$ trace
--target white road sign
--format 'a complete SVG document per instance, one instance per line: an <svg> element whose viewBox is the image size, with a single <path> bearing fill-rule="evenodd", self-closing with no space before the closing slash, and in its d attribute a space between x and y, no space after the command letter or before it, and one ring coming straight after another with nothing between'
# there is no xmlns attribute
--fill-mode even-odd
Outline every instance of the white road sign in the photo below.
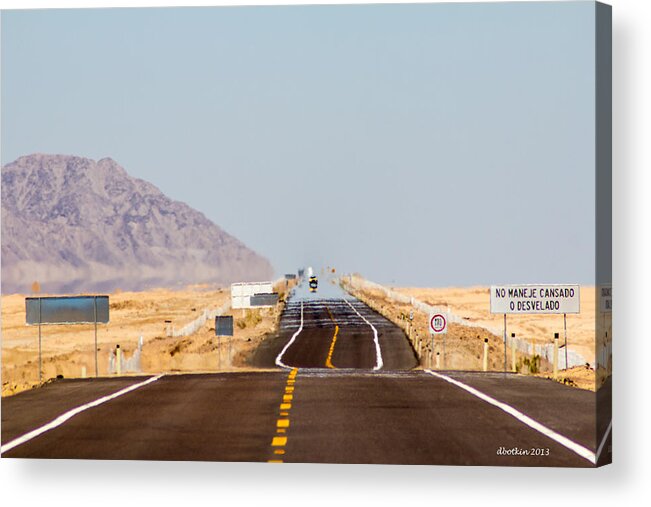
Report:
<svg viewBox="0 0 651 507"><path fill-rule="evenodd" d="M273 282L244 282L242 283L235 283L231 284L231 308L236 309L251 308L250 299L254 294L269 294L273 292Z"/></svg>
<svg viewBox="0 0 651 507"><path fill-rule="evenodd" d="M447 333L447 315L440 313L434 313L430 315L429 324L430 334L443 334Z"/></svg>
<svg viewBox="0 0 651 507"><path fill-rule="evenodd" d="M490 312L496 314L565 314L580 313L580 285L535 285L518 285L490 286Z"/></svg>
<svg viewBox="0 0 651 507"><path fill-rule="evenodd" d="M612 312L612 286L600 286L599 290L600 300L600 308L601 312L609 313Z"/></svg>

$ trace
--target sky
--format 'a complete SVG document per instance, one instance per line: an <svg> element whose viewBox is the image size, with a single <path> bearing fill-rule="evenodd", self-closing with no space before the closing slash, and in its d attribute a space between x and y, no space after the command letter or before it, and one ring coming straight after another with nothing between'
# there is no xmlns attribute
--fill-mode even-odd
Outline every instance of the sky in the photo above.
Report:
<svg viewBox="0 0 651 507"><path fill-rule="evenodd" d="M131 175L149 181L170 197L187 203L270 260L278 275L304 266L333 266L340 272L357 272L379 283L418 286L464 286L515 283L594 283L595 205L595 126L594 3L588 2L57 10L2 11L1 164L33 152L114 158Z"/></svg>

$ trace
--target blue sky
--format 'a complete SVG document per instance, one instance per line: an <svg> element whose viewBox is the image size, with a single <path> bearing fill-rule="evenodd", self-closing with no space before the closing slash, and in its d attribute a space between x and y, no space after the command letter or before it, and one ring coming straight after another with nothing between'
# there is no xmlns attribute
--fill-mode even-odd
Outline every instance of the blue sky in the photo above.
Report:
<svg viewBox="0 0 651 507"><path fill-rule="evenodd" d="M33 152L74 154L93 158L112 157L134 176L150 181L171 197L187 203L270 259L279 274L304 265L332 265L345 272L357 271L376 281L404 285L439 286L502 283L594 283L594 4L590 2L535 3L187 8L11 11L2 12L2 164Z"/></svg>

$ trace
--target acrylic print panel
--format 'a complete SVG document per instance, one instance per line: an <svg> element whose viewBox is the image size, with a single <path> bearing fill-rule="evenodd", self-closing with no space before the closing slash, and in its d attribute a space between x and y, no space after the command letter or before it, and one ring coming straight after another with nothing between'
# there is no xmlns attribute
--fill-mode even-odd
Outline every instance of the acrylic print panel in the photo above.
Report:
<svg viewBox="0 0 651 507"><path fill-rule="evenodd" d="M2 457L390 464L595 467L612 461L611 105L610 6L592 2L497 3L40 10L2 12ZM106 293L111 318L79 325L27 326L26 303L53 297L85 297Z"/></svg>

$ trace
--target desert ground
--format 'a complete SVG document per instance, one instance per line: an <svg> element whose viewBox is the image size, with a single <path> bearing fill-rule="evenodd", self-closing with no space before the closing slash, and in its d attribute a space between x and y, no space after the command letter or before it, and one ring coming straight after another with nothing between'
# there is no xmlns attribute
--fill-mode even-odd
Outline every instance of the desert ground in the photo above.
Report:
<svg viewBox="0 0 651 507"><path fill-rule="evenodd" d="M116 292L110 295L110 323L97 325L98 351L98 372L101 377L109 374L109 358L119 344L125 360L132 357L142 336L141 371L145 373L201 371L218 371L247 368L244 357L269 332L275 328L283 307L227 311L234 316L234 335L232 339L215 337L214 320L208 319L198 331L189 336L174 337L169 335L201 316L204 311L222 308L230 302L230 289L204 286L189 286L182 290L157 289L144 292ZM2 396L7 396L38 385L38 327L25 325L25 295L2 296ZM42 325L43 380L47 381L60 375L69 378L95 375L94 325ZM284 283L276 287L283 300L286 288Z"/></svg>
<svg viewBox="0 0 651 507"><path fill-rule="evenodd" d="M439 288L433 289L411 288L394 288L397 292L414 297L430 305L448 307L451 312L470 322L487 329L502 331L503 325L503 314L490 314L490 296L488 287L472 287L468 288ZM595 287L582 287L580 294L580 314L567 314L568 347L582 355L589 362L594 362L595 352ZM553 343L554 333L558 332L562 341L564 336L563 315L507 315L507 334L516 333L516 337L538 344Z"/></svg>
<svg viewBox="0 0 651 507"><path fill-rule="evenodd" d="M387 287L394 291L419 300L429 305L445 308L473 326L450 323L444 345L442 337L432 341L428 331L427 315L415 311L414 320L410 325L407 319L412 306L388 298L383 291L367 287L362 289L350 289L352 293L410 333L417 349L422 353L421 364L428 367L437 367L433 359L439 354L440 367L449 369L478 370L483 367L483 341L488 338L489 350L488 370L502 371L504 362L503 331L503 315L494 315L490 313L489 287L447 288L421 288ZM568 348L582 355L588 363L595 364L595 287L582 287L580 295L580 314L567 315L567 330ZM559 332L561 346L564 340L563 315L508 315L507 320L507 337L515 332L516 337L537 345L553 343L554 333ZM586 389L595 389L596 375L593 367L577 366L560 372L559 380L567 384ZM516 350L515 356L517 372L551 377L552 365L543 359L534 367L530 367L532 359ZM507 368L512 369L512 351L507 347ZM605 327L611 336L610 313ZM599 382L603 379L605 372L601 372ZM442 358L445 346L445 363Z"/></svg>
<svg viewBox="0 0 651 507"><path fill-rule="evenodd" d="M109 374L110 358L119 343L124 359L134 357L140 336L143 342L140 364L142 373L202 372L249 369L246 359L251 351L269 334L276 331L287 289L284 283L275 288L281 293L281 304L272 309L227 311L235 317L233 340L215 337L213 320L209 319L191 336L172 336L173 332L200 317L204 311L227 307L230 300L229 288L190 285L182 290L159 289L142 292L116 292L110 295L110 324L98 324L98 372L101 377ZM484 339L489 339L489 370L502 371L504 358L502 335L503 316L489 313L489 292L487 287L453 288L396 288L391 289L429 304L444 307L473 326L451 323L445 340L432 340L427 330L427 317L417 312L412 323L407 322L411 306L390 300L381 290L350 290L355 295L404 329L421 358L421 367L437 367L436 356L438 352L438 367L447 369L478 370L482 368ZM2 395L7 396L38 385L38 327L25 325L25 295L2 296ZM66 378L95 376L94 325L43 325L42 329L43 381L62 376ZM594 365L595 351L595 288L585 287L581 289L581 314L567 316L568 346ZM563 338L563 318L559 315L509 315L507 321L507 333L536 344L552 343L555 331ZM560 381L589 390L595 388L595 372L593 368L575 367L561 372ZM517 371L550 377L551 365L542 359L534 368L530 358L516 351ZM507 349L508 368L513 368L511 349ZM610 320L604 324L610 335Z"/></svg>

